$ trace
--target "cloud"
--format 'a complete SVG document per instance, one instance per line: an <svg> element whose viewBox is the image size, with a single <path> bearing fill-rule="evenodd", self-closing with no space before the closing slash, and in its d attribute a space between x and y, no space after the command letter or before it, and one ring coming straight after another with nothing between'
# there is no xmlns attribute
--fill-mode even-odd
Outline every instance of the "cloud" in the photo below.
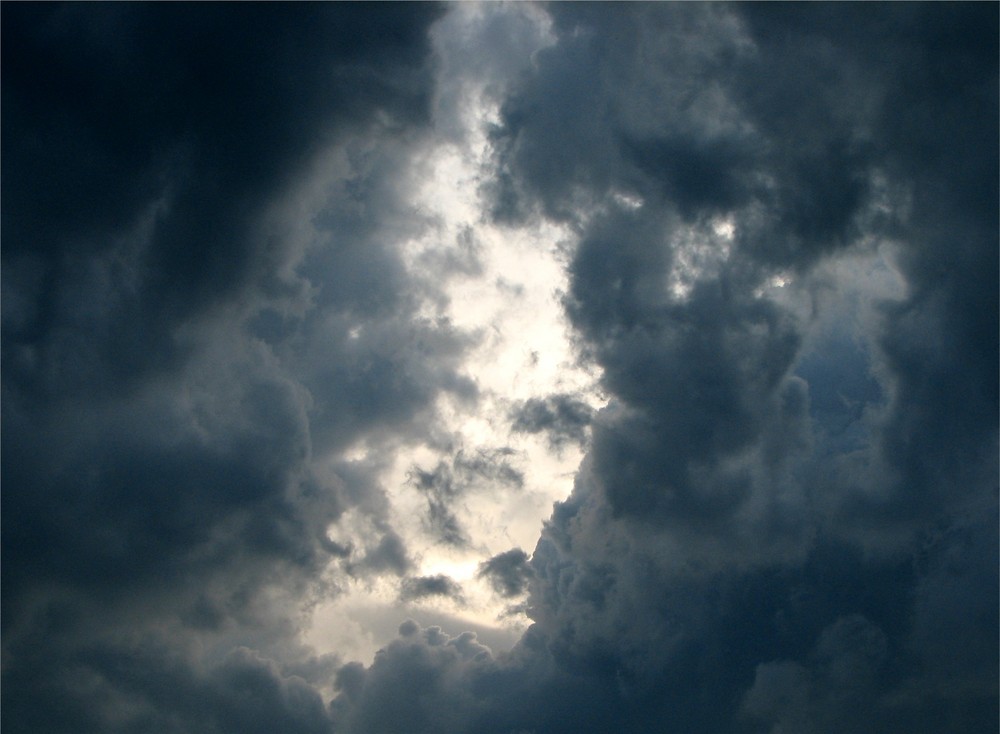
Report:
<svg viewBox="0 0 1000 734"><path fill-rule="evenodd" d="M82 8L52 6L3 10L4 208L3 294L4 688L12 693L2 723L12 731L131 731L330 730L318 678L302 677L311 654L297 642L304 607L321 594L337 595L344 575L323 575L333 559L347 572L405 574L410 564L402 538L386 522L381 488L361 471L340 475L327 460L366 435L407 430L441 390L471 395L457 368L465 337L410 312L424 285L411 283L382 226L419 231L420 219L398 216L404 182L388 183L416 151L429 119L428 27L442 12L433 6L358 14L351 8L231 11L150 7ZM326 534L349 508L373 519L374 535L361 558ZM377 227L344 215L348 205L385 212ZM364 153L409 130L411 141Z"/></svg>
<svg viewBox="0 0 1000 734"><path fill-rule="evenodd" d="M3 233L7 256L46 272L45 291L19 296L35 306L34 317L11 334L10 379L27 380L17 358L28 347L47 347L49 370L49 390L95 380L107 374L123 379L168 365L181 356L169 330L204 308L221 302L283 257L277 241L257 236L261 210L334 135L367 122L379 110L405 124L419 121L426 108L425 87L417 71L423 40L402 18L391 13L368 19L390 31L376 52L349 30L360 18L344 8L288 14L258 8L240 24L224 12L205 8L183 18L168 9L26 8L9 12L5 96L9 134L3 152L11 182ZM72 333L88 326L87 317L108 322L85 346L71 343ZM414 11L413 21L431 21L432 9ZM391 75L388 70L410 66L411 74ZM355 92L362 78L369 95ZM71 308L86 301L86 314ZM264 27L272 41L262 44Z"/></svg>
<svg viewBox="0 0 1000 734"><path fill-rule="evenodd" d="M421 732L453 730L467 710L463 702L451 701L444 705L451 683L484 668L491 659L490 650L477 642L474 633L469 632L451 639L435 625L424 629L414 621L408 620L399 627L399 637L383 649L369 670L357 664L349 664L337 672L337 685L344 694L331 705L335 729L366 731L406 731Z"/></svg>
<svg viewBox="0 0 1000 734"><path fill-rule="evenodd" d="M582 446L586 440L586 428L592 420L593 410L588 404L569 394L561 394L542 398L531 398L516 406L511 412L512 431L524 433L545 433L552 448L558 450L568 442L573 442Z"/></svg>
<svg viewBox="0 0 1000 734"><path fill-rule="evenodd" d="M527 613L534 623L514 651L492 664L530 682L530 694L496 672L496 686L477 688L479 671L464 674L444 696L467 714L453 729L563 731L559 716L584 717L583 730L770 731L959 731L996 724L996 650L973 662L972 640L997 637L995 557L971 516L992 518L988 538L996 538L996 38L976 27L996 22L996 9L775 7L555 5L549 8L555 38L507 94L491 136L496 170L483 189L492 198L493 216L511 226L542 217L568 224L578 235L569 255L565 306L581 359L599 366L610 404L591 418L592 440L569 499L557 503L531 558ZM846 263L887 261L903 283L899 289L853 284ZM537 400L513 416L527 430L556 423L556 408ZM955 552L951 594L937 570ZM962 670L960 687L927 673ZM948 656L925 630L947 631ZM961 634L951 625L974 619L986 625ZM549 697L551 715L533 708L540 691ZM956 528L948 541L930 542L945 527Z"/></svg>
<svg viewBox="0 0 1000 734"><path fill-rule="evenodd" d="M3 725L13 731L559 732L564 731L974 731L997 722L997 182L997 6L985 5L846 5L553 4L549 6L249 8L146 6L4 6L3 11L3 597ZM524 458L509 446L463 443L440 422L450 404L473 412L482 395L464 360L481 339L440 315L446 281L482 275L482 246L471 230L414 258L408 244L439 233L433 216L415 206L432 140L461 144L466 114L496 105L479 184L494 225L558 224L567 280L560 299L579 362L597 373L608 405L595 411L571 389L506 402L512 413L483 419L585 450L570 496L554 504L531 555L519 547L489 556L472 579L421 568L408 522L448 553L480 547L464 522L483 496L526 488ZM305 647L300 638L311 609L359 585L410 601L464 598L478 581L522 605L532 624L510 652L495 654L474 634L406 621L368 665ZM407 486L387 488L384 477L410 467Z"/></svg>
<svg viewBox="0 0 1000 734"><path fill-rule="evenodd" d="M400 576L410 569L413 562L409 559L403 539L389 527L379 541L377 545L366 553L360 562L360 571L369 573L373 572L377 573L385 571L390 571Z"/></svg>
<svg viewBox="0 0 1000 734"><path fill-rule="evenodd" d="M480 564L477 576L487 579L494 590L502 596L508 598L518 596L524 592L532 574L528 555L520 548L513 549L500 553Z"/></svg>
<svg viewBox="0 0 1000 734"><path fill-rule="evenodd" d="M401 585L400 600L405 601L411 601L430 596L445 596L461 601L462 595L462 586L449 577L439 574L432 576L424 576L405 579Z"/></svg>

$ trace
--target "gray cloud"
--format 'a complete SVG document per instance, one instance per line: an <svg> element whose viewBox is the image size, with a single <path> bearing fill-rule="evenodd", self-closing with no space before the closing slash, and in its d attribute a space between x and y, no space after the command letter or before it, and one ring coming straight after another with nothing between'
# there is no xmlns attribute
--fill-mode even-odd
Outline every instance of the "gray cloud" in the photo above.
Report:
<svg viewBox="0 0 1000 734"><path fill-rule="evenodd" d="M426 497L427 507L425 522L429 532L441 542L447 545L461 547L470 545L470 540L455 512L456 504L462 501L470 492L488 490L497 487L521 488L524 481L523 473L509 463L514 451L505 447L497 449L479 449L471 453L461 449L449 460L441 460L432 471L414 467L409 471L409 484Z"/></svg>
<svg viewBox="0 0 1000 734"><path fill-rule="evenodd" d="M488 580L490 584L497 593L504 597L513 597L518 596L524 592L531 577L532 573L528 555L521 548L515 548L498 554L480 564L477 576Z"/></svg>
<svg viewBox="0 0 1000 734"><path fill-rule="evenodd" d="M812 671L797 663L785 662L768 663L758 666L753 685L744 702L744 709L752 716L776 721L774 731L789 729L806 732L870 726L869 712L872 708L873 683L887 657L887 639L883 632L859 614L839 619L821 632L812 656L815 667Z"/></svg>
<svg viewBox="0 0 1000 734"><path fill-rule="evenodd" d="M566 394L559 394L544 398L531 398L516 406L511 412L512 430L516 432L529 433L545 433L552 448L558 450L568 442L572 442L582 446L586 440L586 429L593 417L593 409L579 398Z"/></svg>
<svg viewBox="0 0 1000 734"><path fill-rule="evenodd" d="M474 632L451 639L435 625L424 629L409 619L399 627L400 636L380 652L370 669L351 663L337 672L337 685L344 694L331 705L335 730L400 732L404 731L423 732L453 730L468 712L466 704L459 702L443 705L448 696L449 683L484 669L491 659L490 650L476 641Z"/></svg>
<svg viewBox="0 0 1000 734"><path fill-rule="evenodd" d="M458 722L438 722L438 729L497 731L962 731L994 728L997 720L996 430L997 308L997 45L996 10L963 6L868 7L553 4L555 44L536 54L533 68L510 90L493 133L495 176L485 187L497 218L510 224L544 216L567 224L579 234L564 302L582 358L599 366L610 404L592 419L592 442L569 499L556 505L531 558L527 612L535 624L512 652L429 699L455 702ZM849 280L825 280L831 263L890 257L903 287L871 293L870 312L848 301ZM371 708L360 698L343 697L345 731ZM525 427L554 422L540 402L524 414Z"/></svg>
<svg viewBox="0 0 1000 734"><path fill-rule="evenodd" d="M991 731L997 724L997 220L997 9L995 5L550 5L553 44L525 59L543 35L528 9L488 8L477 31L452 14L433 28L439 55L429 62L434 6L251 8L3 6L3 645L4 727L14 731L566 732L593 731ZM599 370L608 406L592 415L565 394L516 406L513 430L548 433L554 446L591 434L571 496L555 505L531 556L517 548L487 560L478 571L502 597L524 593L531 626L510 653L494 655L470 632L454 635L407 620L369 666L317 654L298 643L302 607L335 593L338 576L398 575L404 598L459 594L449 577L418 577L376 477L394 459L389 448L432 432L438 395L473 406L479 393L460 365L474 338L445 321L415 315L441 279L478 272L473 240L427 254L414 276L395 244L433 226L408 200L428 123L458 113L465 87L433 84L433 71L465 64L500 105L484 187L495 219L511 226L542 217L572 230L563 303L580 359ZM425 496L427 529L445 544L468 545L456 508L491 487L519 488L525 479L509 449L459 450L437 442L441 463L411 470L411 488ZM857 284L835 266L884 259L901 285L893 291ZM327 533L337 522L357 515L359 546ZM343 457L363 440L376 446L363 461Z"/></svg>
<svg viewBox="0 0 1000 734"><path fill-rule="evenodd" d="M314 461L367 434L409 430L441 389L472 398L471 386L456 370L465 338L443 325L412 318L410 308L426 285L408 282L398 254L380 240L391 219L413 232L423 224L399 215L403 195L398 178L430 117L427 29L439 9L253 9L244 15L219 8L48 7L3 10L4 208L3 235L3 546L4 728L13 731L329 731L328 714L317 687L330 684L333 667L296 643L302 605L337 588L320 575L333 559L350 572L405 574L410 564L401 539L385 522L382 490L359 471L338 473ZM326 536L328 528L350 507L372 517L377 536L363 558ZM352 205L385 212L378 227L345 215L344 185ZM384 145L378 157L355 155L406 130L414 131L410 144ZM324 207L312 211L316 181L336 180ZM335 171L323 169L333 149Z"/></svg>
<svg viewBox="0 0 1000 734"><path fill-rule="evenodd" d="M430 596L443 596L452 598L459 601L463 598L461 585L449 577L441 574L432 576L423 576L404 579L401 586L400 599L404 601L411 601Z"/></svg>
<svg viewBox="0 0 1000 734"><path fill-rule="evenodd" d="M405 543L399 535L390 528L387 528L376 546L366 553L361 560L358 568L348 567L352 572L362 575L369 573L391 572L400 577L411 568L412 564L405 547Z"/></svg>

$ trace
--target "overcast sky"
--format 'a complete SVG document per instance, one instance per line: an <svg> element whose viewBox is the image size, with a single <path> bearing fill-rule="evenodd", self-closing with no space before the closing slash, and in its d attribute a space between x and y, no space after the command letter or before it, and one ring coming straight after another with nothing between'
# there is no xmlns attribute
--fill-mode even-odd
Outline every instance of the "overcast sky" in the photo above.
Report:
<svg viewBox="0 0 1000 734"><path fill-rule="evenodd" d="M768 734L996 732L998 722L998 224L998 4L894 4L21 4L2 4L2 128L2 728L11 733L555 734L562 733Z"/></svg>

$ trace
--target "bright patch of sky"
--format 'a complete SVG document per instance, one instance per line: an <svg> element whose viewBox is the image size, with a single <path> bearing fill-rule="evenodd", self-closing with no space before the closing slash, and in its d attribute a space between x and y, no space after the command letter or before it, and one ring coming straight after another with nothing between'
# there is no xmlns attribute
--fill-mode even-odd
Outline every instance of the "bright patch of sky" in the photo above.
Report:
<svg viewBox="0 0 1000 734"><path fill-rule="evenodd" d="M446 395L437 403L435 435L447 436L450 452L431 444L401 447L379 478L390 500L389 521L402 537L415 564L411 576L445 575L462 585L461 599L440 595L400 601L399 579L389 576L373 581L340 580L345 593L316 607L306 640L320 651L337 650L345 657L370 662L376 649L393 637L398 624L409 616L424 624L457 624L478 630L480 640L497 650L512 646L528 621L513 605L519 600L501 599L477 573L480 562L517 546L530 553L554 502L568 496L583 452L571 443L554 452L543 434L512 433L510 411L524 399L568 392L595 407L601 406L596 373L577 363L560 302L560 292L566 288L565 255L573 233L548 222L510 229L488 222L480 191L481 174L491 153L486 130L499 118L495 100L503 81L496 75L516 70L480 69L461 63L451 45L457 33L490 37L490 6L469 5L455 8L447 20L453 27L436 35L441 60L439 88L450 96L439 101L438 137L418 165L424 179L410 204L433 224L418 239L400 243L411 274L437 282L446 298L426 299L421 315L434 320L447 319L453 327L477 337L463 368L479 389L475 405ZM464 544L446 544L427 527L428 498L414 486L413 471L431 471L460 453L466 458L486 455L524 478L522 483L477 477L448 505L468 539ZM331 538L343 544L373 536L360 513L350 512L331 529ZM543 43L547 36L546 19L529 7L520 12L524 42ZM346 458L363 462L378 447L357 446ZM625 197L624 205L639 206L642 202Z"/></svg>

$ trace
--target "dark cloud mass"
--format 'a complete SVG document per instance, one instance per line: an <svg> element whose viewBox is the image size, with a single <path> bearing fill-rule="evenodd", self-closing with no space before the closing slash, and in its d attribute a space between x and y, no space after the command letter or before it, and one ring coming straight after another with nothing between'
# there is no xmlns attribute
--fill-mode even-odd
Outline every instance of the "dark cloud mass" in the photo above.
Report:
<svg viewBox="0 0 1000 734"><path fill-rule="evenodd" d="M87 6L46 4L3 7L3 50L3 727L10 731L329 731L327 709L315 687L333 680L330 660L306 674L292 668L309 657L296 643L297 613L329 561L352 553L326 538L326 527L351 506L381 521L377 488L359 472L330 472L312 460L368 433L401 428L425 412L439 390L469 393L456 368L464 337L445 326L410 316L415 289L379 227L422 227L400 204L408 146L393 142L409 134L413 146L428 123L431 88L427 28L441 13L435 6ZM344 559L370 573L404 573L409 562L399 536L383 526L384 538L364 557ZM343 170L318 211L298 207L330 164ZM351 214L369 206L379 217Z"/></svg>
<svg viewBox="0 0 1000 734"><path fill-rule="evenodd" d="M998 534L998 129L997 4L553 4L539 9L484 5L481 45L468 50L434 23L460 11L426 4L214 5L6 5L2 6L2 538L3 728L12 732L854 732L994 732L1000 722ZM576 443L586 451L569 497L555 504L531 555L517 547L482 561L476 577L503 599L521 599L532 624L510 652L493 652L470 633L406 621L368 666L305 646L300 635L310 605L338 593L338 580L396 577L401 600L461 599L470 587L446 575L421 575L378 478L398 447L426 439L445 459L409 470L425 532L444 548L476 547L459 514L492 489L521 490L526 471L512 448L456 449L436 430L438 397L475 407L481 391L463 361L478 338L420 307L443 299L443 281L481 275L485 244L471 231L408 267L402 244L436 225L413 201L429 136L457 139L464 79L477 79L500 103L481 184L491 220L511 229L547 220L570 231L562 305L580 362L599 370L608 405L597 411L569 391L506 404L513 434L543 434L554 452ZM328 529L349 516L364 530L342 538ZM361 443L381 448L358 460L349 451Z"/></svg>

